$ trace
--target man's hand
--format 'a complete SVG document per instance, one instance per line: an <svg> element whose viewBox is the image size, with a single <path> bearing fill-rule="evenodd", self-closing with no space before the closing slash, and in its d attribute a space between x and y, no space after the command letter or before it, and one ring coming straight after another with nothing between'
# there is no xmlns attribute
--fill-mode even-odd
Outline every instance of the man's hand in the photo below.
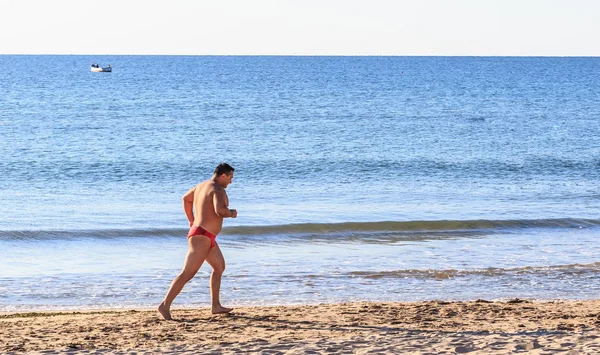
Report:
<svg viewBox="0 0 600 355"><path fill-rule="evenodd" d="M233 209L230 209L231 215L230 217L232 218L236 218L237 216L237 210Z"/></svg>

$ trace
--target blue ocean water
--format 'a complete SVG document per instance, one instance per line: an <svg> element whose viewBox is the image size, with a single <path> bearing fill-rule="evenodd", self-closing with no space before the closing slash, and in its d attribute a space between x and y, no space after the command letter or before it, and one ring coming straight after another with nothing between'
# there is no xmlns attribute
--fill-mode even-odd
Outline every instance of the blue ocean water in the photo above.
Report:
<svg viewBox="0 0 600 355"><path fill-rule="evenodd" d="M219 241L229 265L223 283L223 301L233 304L311 303L356 300L401 300L527 297L538 298L596 298L600 288L597 237L600 231L600 89L600 58L414 57L70 56L0 56L0 310L65 308L150 307L159 302L183 263L187 222L181 207L181 194L210 176L217 163L227 161L237 169L233 184L227 189L232 207L239 210L239 218L228 221ZM177 300L179 305L207 305L207 270L203 269ZM90 73L91 62L112 65L113 73Z"/></svg>

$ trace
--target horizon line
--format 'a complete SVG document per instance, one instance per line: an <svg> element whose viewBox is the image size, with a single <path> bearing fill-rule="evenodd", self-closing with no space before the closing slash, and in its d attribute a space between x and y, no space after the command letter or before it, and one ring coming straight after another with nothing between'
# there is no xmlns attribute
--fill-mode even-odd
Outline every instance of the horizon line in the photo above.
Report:
<svg viewBox="0 0 600 355"><path fill-rule="evenodd" d="M226 57L477 57L484 58L488 57L521 58L600 58L600 55L487 55L465 54L460 55L434 54L180 54L148 53L143 54L129 53L120 54L110 53L20 53L0 53L0 56L40 56L44 55L49 56L169 56Z"/></svg>

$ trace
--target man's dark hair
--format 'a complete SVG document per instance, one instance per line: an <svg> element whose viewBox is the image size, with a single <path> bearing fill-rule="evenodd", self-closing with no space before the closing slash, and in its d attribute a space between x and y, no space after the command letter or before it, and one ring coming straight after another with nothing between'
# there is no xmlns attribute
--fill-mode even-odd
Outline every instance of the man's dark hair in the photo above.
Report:
<svg viewBox="0 0 600 355"><path fill-rule="evenodd" d="M216 168L214 172L217 176L219 176L223 174L227 174L228 175L233 172L234 172L235 169L228 164L224 162L221 162Z"/></svg>

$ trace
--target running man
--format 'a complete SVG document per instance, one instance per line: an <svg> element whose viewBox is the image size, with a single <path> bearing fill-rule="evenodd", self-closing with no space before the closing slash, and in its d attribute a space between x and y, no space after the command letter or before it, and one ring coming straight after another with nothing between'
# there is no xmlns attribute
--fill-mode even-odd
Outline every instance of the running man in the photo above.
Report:
<svg viewBox="0 0 600 355"><path fill-rule="evenodd" d="M173 301L183 288L186 283L193 278L204 262L206 260L213 270L210 279L210 287L212 314L230 313L233 309L222 306L219 299L221 280L225 267L225 260L216 241L217 234L221 231L224 218L237 218L237 211L229 208L229 201L225 190L232 181L235 169L226 163L222 163L217 166L211 179L203 182L192 188L183 196L183 208L190 223L190 230L188 234L188 250L183 269L179 275L174 279L164 299L158 308L158 312L167 320L171 320L170 308Z"/></svg>

